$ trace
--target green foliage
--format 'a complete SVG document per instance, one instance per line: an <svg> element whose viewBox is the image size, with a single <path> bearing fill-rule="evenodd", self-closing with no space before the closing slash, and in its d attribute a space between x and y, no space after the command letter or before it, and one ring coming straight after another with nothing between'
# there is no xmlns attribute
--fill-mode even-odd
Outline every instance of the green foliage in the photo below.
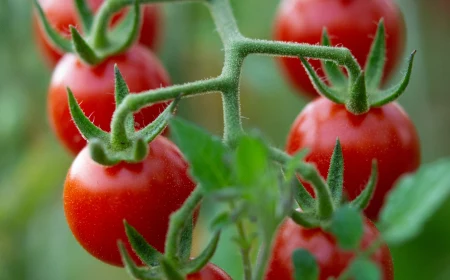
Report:
<svg viewBox="0 0 450 280"><path fill-rule="evenodd" d="M382 232L384 240L392 245L398 245L407 241L419 234L428 220L439 208L449 196L450 192L450 159L446 158L433 163L424 165L418 170L416 174L406 176L397 184L395 188L389 195L380 215L380 222L379 227Z"/></svg>
<svg viewBox="0 0 450 280"><path fill-rule="evenodd" d="M340 247L346 250L351 250L356 249L360 246L360 241L363 235L363 218L361 214L358 209L354 208L349 205L345 205L335 211L331 223L330 230L337 239Z"/></svg>
<svg viewBox="0 0 450 280"><path fill-rule="evenodd" d="M300 249L293 252L292 258L294 269L294 280L317 280L319 276L319 268L317 263L314 257L307 250Z"/></svg>

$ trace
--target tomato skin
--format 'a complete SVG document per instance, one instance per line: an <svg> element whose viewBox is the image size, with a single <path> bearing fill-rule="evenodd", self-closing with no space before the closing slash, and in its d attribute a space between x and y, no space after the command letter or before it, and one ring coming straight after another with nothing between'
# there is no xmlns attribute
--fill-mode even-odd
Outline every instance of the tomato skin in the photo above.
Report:
<svg viewBox="0 0 450 280"><path fill-rule="evenodd" d="M131 251L131 247L127 240L123 223L124 219L141 233L148 242L158 250L163 252L165 239L168 227L170 214L180 208L184 202L196 186L187 173L188 167L177 147L163 136L159 136L149 144L150 152L147 158L143 162L135 164L121 163L112 167L105 167L91 160L88 148L83 149L73 162L65 181L63 198L65 215L69 226L73 234L78 241L91 255L111 265L123 266L117 246L117 240L122 240L135 261L140 262L136 255Z"/></svg>
<svg viewBox="0 0 450 280"><path fill-rule="evenodd" d="M114 65L117 64L132 93L163 87L169 85L169 77L157 58L149 50L137 44L125 53L111 58L97 66L93 67L87 65L82 62L73 54L66 54L60 61L55 69L50 83L48 99L48 112L50 124L58 137L65 147L75 155L87 144L82 137L71 118L67 97L67 86L71 89L84 113L98 126L106 131L110 131L111 118L115 109L114 88ZM143 109L135 115L135 123L138 130L155 119L166 107L168 103L158 103Z"/></svg>
<svg viewBox="0 0 450 280"><path fill-rule="evenodd" d="M391 189L396 180L404 174L415 171L420 164L420 151L418 135L412 122L400 106L394 102L379 108L372 108L367 114L356 116L346 110L345 106L336 104L320 96L303 109L293 124L289 134L286 149L289 154L293 154L301 149L308 148L310 152L305 160L314 163L317 167L320 174L326 178L328 171L331 157L337 137L339 138L342 148L344 159L344 190L350 199L357 197L365 186L370 176L372 159L377 159L378 167L378 181L373 198L365 212L370 219L376 220L386 195ZM313 194L311 186L304 184L308 191Z"/></svg>
<svg viewBox="0 0 450 280"><path fill-rule="evenodd" d="M220 268L212 263L208 263L204 268L198 272L187 276L187 280L232 280L232 278L225 272Z"/></svg>
<svg viewBox="0 0 450 280"><path fill-rule="evenodd" d="M325 26L333 44L349 48L360 64L364 65L377 29L377 24L382 17L384 20L386 33L387 61L385 67L385 80L392 74L400 60L405 46L405 23L402 15L394 0L284 0L281 4L276 17L274 29L274 36L276 40L302 43L317 44L321 42L322 31ZM299 90L309 96L314 98L318 95L298 58L280 58L280 64L283 72L291 83ZM314 67L323 77L320 60L309 60Z"/></svg>
<svg viewBox="0 0 450 280"><path fill-rule="evenodd" d="M38 0L50 23L62 34L66 37L70 37L69 25L80 26L80 23L73 0ZM162 23L162 15L159 7L154 5L146 5L143 7L142 24L140 34L139 43L152 49L156 48ZM61 58L63 54L58 49L54 47L47 38L43 29L40 25L38 17L36 13L33 14L33 26L36 42L47 63L53 68ZM92 10L97 11L103 2L103 0L87 0L88 3ZM113 25L119 21L126 14L122 11L112 19Z"/></svg>
<svg viewBox="0 0 450 280"><path fill-rule="evenodd" d="M354 256L354 253L340 249L334 237L320 228L312 229L306 229L296 224L291 219L287 219L281 226L275 239L272 255L267 271L266 280L293 279L293 272L292 253L298 249L304 249L310 252L315 258L319 266L319 280L326 280L330 277L337 278L350 263ZM392 258L388 247L384 245L376 251L371 259L380 267L382 274L382 279L386 280L390 280L394 279ZM364 234L361 243L361 248L365 249L377 239L380 235L374 224L369 219L365 218L364 225Z"/></svg>

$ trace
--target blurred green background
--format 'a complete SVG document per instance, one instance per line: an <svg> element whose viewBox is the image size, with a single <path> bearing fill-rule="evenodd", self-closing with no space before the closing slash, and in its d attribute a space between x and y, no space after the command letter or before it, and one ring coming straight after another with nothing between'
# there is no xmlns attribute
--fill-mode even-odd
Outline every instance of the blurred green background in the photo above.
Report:
<svg viewBox="0 0 450 280"><path fill-rule="evenodd" d="M0 0L0 238L0 279L46 279L129 279L124 270L106 265L90 256L77 244L66 224L61 201L63 179L72 160L56 141L49 129L46 116L46 91L51 72L42 61L35 47L31 25L31 1ZM412 81L406 93L400 101L417 126L422 143L423 162L429 162L450 155L450 93L447 89L449 80L446 66L450 65L450 2L443 0L398 0L408 25L408 51L418 50ZM223 56L222 47L207 9L200 4L170 4L163 7L166 15L163 38L158 53L172 77L174 84L218 75L221 71ZM283 147L290 125L305 103L283 80L273 59L268 57L250 57L245 63L242 82L242 102L244 122L247 127L259 127L276 146ZM450 279L450 199L432 219L418 238L401 247L391 249L394 257L396 279ZM231 0L242 32L249 37L271 38L271 25L279 0ZM220 96L202 96L198 98L183 101L179 114L220 135L222 131L222 112ZM229 240L234 232L230 231L224 236L214 261L230 273L234 279L239 279L240 266L238 252ZM205 239L200 229L199 243Z"/></svg>

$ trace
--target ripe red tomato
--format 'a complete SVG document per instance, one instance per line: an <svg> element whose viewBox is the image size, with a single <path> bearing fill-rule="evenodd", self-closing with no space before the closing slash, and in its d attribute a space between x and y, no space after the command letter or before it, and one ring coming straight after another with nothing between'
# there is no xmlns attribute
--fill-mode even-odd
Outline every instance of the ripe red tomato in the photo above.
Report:
<svg viewBox="0 0 450 280"><path fill-rule="evenodd" d="M211 263L208 263L202 270L198 272L187 276L187 280L232 280L232 278L225 272L222 269Z"/></svg>
<svg viewBox="0 0 450 280"><path fill-rule="evenodd" d="M390 76L401 58L405 44L405 24L401 13L394 0L284 0L280 6L275 23L274 36L277 40L304 43L317 44L321 42L322 29L326 27L334 45L344 46L349 48L360 64L364 65L377 29L377 24L382 17L384 19L387 36L387 60L385 68L385 77ZM298 58L282 58L280 62L284 73L296 88L312 97L318 96ZM316 60L311 60L312 65L323 75L320 62Z"/></svg>
<svg viewBox="0 0 450 280"><path fill-rule="evenodd" d="M305 229L295 223L289 219L281 225L275 240L272 255L266 276L266 280L274 280L283 279L288 280L293 278L294 268L293 270L292 256L293 252L298 249L304 249L310 252L315 258L319 266L319 280L325 280L333 277L337 278L350 263L354 256L354 253L340 249L333 236L319 228L313 229ZM388 280L394 279L392 258L388 247L384 245L376 251L372 257L373 261L378 265L382 273L382 279ZM365 218L364 229L364 233L361 244L362 249L368 248L379 236L379 232L371 221Z"/></svg>
<svg viewBox="0 0 450 280"><path fill-rule="evenodd" d="M293 125L289 134L286 149L289 154L293 154L301 149L308 148L310 152L305 161L315 163L321 175L327 177L331 157L336 139L340 138L344 159L344 191L351 200L358 196L370 177L372 159L376 159L378 163L378 181L374 195L365 213L371 219L376 219L383 204L386 194L390 190L397 179L404 174L415 171L420 163L420 153L419 140L414 126L408 116L397 103L391 103L379 108L373 108L367 113L363 115L353 115L346 110L345 106L336 104L322 97L310 103L298 116ZM309 192L314 193L309 185L305 184Z"/></svg>
<svg viewBox="0 0 450 280"><path fill-rule="evenodd" d="M39 2L50 23L60 32L67 37L70 37L69 25L79 26L80 24L74 4L74 0L39 0ZM161 11L156 5L147 5L143 7L142 24L139 41L142 44L150 48L155 48L158 40L161 23ZM40 27L38 16L34 13L33 20L33 26L35 35L35 39L41 52L45 56L46 60L51 67L54 67L63 55L60 51L53 47L46 37L44 30ZM88 0L87 2L94 11L98 10L104 0ZM122 12L113 18L113 25L118 22L126 13Z"/></svg>
<svg viewBox="0 0 450 280"><path fill-rule="evenodd" d="M123 162L113 167L106 167L96 163L91 159L87 148L83 149L74 161L67 175L64 187L64 210L69 227L77 240L91 255L109 264L123 266L117 244L117 240L122 240L126 245L130 254L136 262L140 263L138 257L132 252L131 247L127 240L123 223L124 218L131 225L136 228L153 247L163 253L170 214L180 208L184 202L196 186L187 173L188 167L177 147L163 136L159 136L149 144L150 152L147 158L141 163L133 164Z"/></svg>
<svg viewBox="0 0 450 280"><path fill-rule="evenodd" d="M86 144L71 118L67 97L67 86L71 89L84 112L94 123L105 131L109 131L112 116L115 109L114 88L114 65L117 64L132 93L134 93L169 85L168 75L158 59L146 48L136 45L123 54L110 58L98 66L92 67L83 63L73 54L66 54L58 64L54 71L49 88L48 105L48 112L51 126L60 140L73 154L77 154ZM155 119L166 107L168 103L159 103L143 109L135 115L135 124L137 129L141 128Z"/></svg>

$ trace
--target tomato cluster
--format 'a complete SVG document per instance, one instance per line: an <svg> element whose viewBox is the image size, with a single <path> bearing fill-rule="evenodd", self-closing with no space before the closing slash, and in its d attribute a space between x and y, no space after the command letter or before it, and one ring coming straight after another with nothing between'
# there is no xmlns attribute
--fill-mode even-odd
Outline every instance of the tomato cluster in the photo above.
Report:
<svg viewBox="0 0 450 280"><path fill-rule="evenodd" d="M163 252L171 213L180 208L194 189L196 183L188 176L188 165L176 146L163 136L156 137L149 145L149 154L139 163L121 162L113 166L102 166L91 159L87 143L71 119L66 88L70 88L81 109L97 127L106 132L110 131L111 120L116 106L115 99L114 69L117 64L130 91L136 93L170 85L170 79L163 66L149 48L155 46L160 23L159 9L154 6L145 6L140 38L137 44L122 53L110 57L96 65L88 65L75 54L61 54L45 36L40 25L35 24L37 42L50 65L55 65L48 96L48 113L51 126L62 144L76 156L66 178L64 192L64 209L69 226L78 242L93 256L111 265L123 266L116 240L123 240L135 263L143 264L129 244L123 224L124 219L131 225L158 251ZM303 149L309 149L306 161L314 164L323 177L327 176L336 139L340 139L344 160L344 191L347 199L352 200L358 196L369 178L373 159L377 160L379 172L376 188L365 214L363 237L360 248L365 249L380 236L371 220L376 220L387 194L402 175L416 170L421 162L419 140L414 125L400 106L394 102L358 115L351 114L344 105L334 103L324 97L318 97L306 106L295 121L288 136L286 152L291 155ZM403 49L405 28L401 14L392 0L283 0L275 24L275 38L279 40L314 44L318 44L325 26L335 45L342 45L350 49L359 63L364 63L370 50L377 21L384 17L387 36L387 61L384 78L390 75L398 62ZM355 256L354 253L341 250L333 236L321 228L306 229L287 219L279 229L266 279L293 279L292 252L301 247L315 255L320 268L320 280L339 276ZM69 25L80 25L72 0L39 0L50 23L63 35L68 36ZM299 60L292 58L281 58L281 64L288 78L300 89L311 96L317 96ZM152 122L168 106L167 102L150 105L134 115L134 126L137 131ZM392 259L388 248L382 245L371 257L380 268L384 279L393 279ZM188 275L186 279L232 279L218 267L209 264L198 272ZM100 6L103 0L91 0L87 2L95 12ZM122 11L111 20L114 26L124 17ZM304 182L306 189L314 196L313 188Z"/></svg>

